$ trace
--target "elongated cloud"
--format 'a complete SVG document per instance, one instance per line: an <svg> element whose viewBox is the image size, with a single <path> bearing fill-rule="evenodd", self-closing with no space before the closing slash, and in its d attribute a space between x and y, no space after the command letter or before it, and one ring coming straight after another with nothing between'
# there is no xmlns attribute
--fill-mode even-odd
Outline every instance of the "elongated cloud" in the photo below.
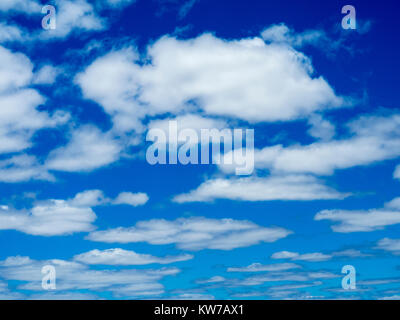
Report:
<svg viewBox="0 0 400 320"><path fill-rule="evenodd" d="M267 228L259 226L249 221L242 221L230 219L211 219L196 217L191 218L181 218L174 221L159 219L138 222L135 226L128 228L119 228L93 232L88 235L87 239L93 241L111 243L127 243L146 242L150 244L157 245L175 244L178 248L188 250L198 250L207 249L228 250L255 245L264 242L274 242L280 239L288 236L291 232L285 229L276 227Z"/></svg>
<svg viewBox="0 0 400 320"><path fill-rule="evenodd" d="M217 199L226 199L244 201L260 201L283 200L299 200L336 199L342 199L350 195L341 193L324 185L317 179L311 176L297 175L292 176L281 176L262 178L255 177L234 179L212 179L205 182L196 189L188 193L175 196L174 201L179 203L192 202L208 202Z"/></svg>
<svg viewBox="0 0 400 320"><path fill-rule="evenodd" d="M158 257L153 256L148 254L141 254L131 251L121 249L117 249L99 250L94 250L84 253L78 255L74 257L74 260L80 262L87 264L94 265L135 265L158 264L168 264L181 261L185 261L189 260L193 258L193 256L188 254L176 256Z"/></svg>

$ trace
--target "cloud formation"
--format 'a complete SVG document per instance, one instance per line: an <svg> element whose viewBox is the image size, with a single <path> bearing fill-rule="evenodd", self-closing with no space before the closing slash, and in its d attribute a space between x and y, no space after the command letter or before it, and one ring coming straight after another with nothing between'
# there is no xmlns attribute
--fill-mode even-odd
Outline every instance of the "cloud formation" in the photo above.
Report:
<svg viewBox="0 0 400 320"><path fill-rule="evenodd" d="M93 241L111 243L127 243L146 242L150 244L157 245L175 244L180 249L197 251L205 249L228 250L255 245L264 242L274 242L280 239L287 237L291 232L285 229L277 227L266 228L257 225L249 221L244 221L229 219L210 219L198 217L182 218L172 221L161 219L157 219L146 221L140 221L135 226L128 228L121 227L102 231L96 231L89 234L86 239Z"/></svg>

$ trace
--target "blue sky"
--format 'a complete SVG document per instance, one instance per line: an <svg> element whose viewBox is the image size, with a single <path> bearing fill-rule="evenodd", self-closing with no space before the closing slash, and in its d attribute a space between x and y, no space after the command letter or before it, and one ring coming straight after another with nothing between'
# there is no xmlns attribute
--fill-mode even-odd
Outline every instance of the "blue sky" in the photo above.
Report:
<svg viewBox="0 0 400 320"><path fill-rule="evenodd" d="M400 299L399 275L400 233L400 116L396 76L400 67L396 2L335 1L115 0L57 0L48 2L36 0L2 0L0 8L0 299ZM189 129L229 128L254 129L255 169L250 176L238 176L226 165L150 165L146 160L148 130L166 126L171 119ZM42 30L42 8L46 3L56 7L56 30ZM342 29L342 6L350 3L356 8L357 29ZM41 269L50 264L56 269L56 290L43 290ZM348 264L356 269L356 290L343 290L341 269Z"/></svg>

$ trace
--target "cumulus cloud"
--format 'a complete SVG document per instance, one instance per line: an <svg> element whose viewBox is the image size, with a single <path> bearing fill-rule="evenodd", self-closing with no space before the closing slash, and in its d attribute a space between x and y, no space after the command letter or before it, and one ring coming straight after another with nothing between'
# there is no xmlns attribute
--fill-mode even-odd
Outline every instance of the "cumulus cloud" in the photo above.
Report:
<svg viewBox="0 0 400 320"><path fill-rule="evenodd" d="M125 204L133 206L137 206L144 205L149 199L148 195L144 193L139 193L121 192L113 202L115 204Z"/></svg>
<svg viewBox="0 0 400 320"><path fill-rule="evenodd" d="M5 208L0 208L0 230L16 230L27 234L45 236L66 235L78 232L87 232L94 229L92 222L96 219L96 215L91 208L77 207L72 206L63 200L51 200L36 205L30 210L17 210Z"/></svg>
<svg viewBox="0 0 400 320"><path fill-rule="evenodd" d="M209 115L228 116L254 122L284 120L291 120L306 116L314 111L343 105L343 101L322 77L313 76L313 70L310 60L302 54L289 47L265 44L261 38L253 38L227 41L209 34L205 34L197 38L186 40L179 40L173 37L165 36L149 46L145 60L152 62L140 64L138 52L133 48L114 51L96 60L83 72L77 76L76 82L81 86L84 96L97 102L113 117L115 125L124 130L133 129L137 130L139 120L147 114L151 115L169 113L176 114L183 110L190 110L194 105ZM129 120L124 119L124 115L131 115Z"/></svg>
<svg viewBox="0 0 400 320"><path fill-rule="evenodd" d="M5 160L0 160L0 181L3 182L13 183L18 182L33 180L41 180L54 181L55 178L42 166L34 156L22 155L17 155L19 156L14 156Z"/></svg>
<svg viewBox="0 0 400 320"><path fill-rule="evenodd" d="M357 232L368 232L377 230L381 230L388 226L400 223L400 212L396 209L388 207L380 209L360 210L324 210L317 213L314 219L318 221L323 220L328 220L336 223L331 227L333 231L342 233Z"/></svg>
<svg viewBox="0 0 400 320"><path fill-rule="evenodd" d="M66 146L61 147L52 151L49 155L46 163L46 167L51 170L72 172L81 171L90 171L105 166L114 162L119 159L122 148L119 141L112 136L110 132L104 133L97 128L96 127L87 125L79 128L73 131L70 139Z"/></svg>
<svg viewBox="0 0 400 320"><path fill-rule="evenodd" d="M122 200L116 201L105 197L102 191L98 190L88 190L77 194L73 198L65 200L58 200L54 199L36 202L32 208L28 210L18 210L5 206L0 206L0 230L16 230L27 234L45 236L50 236L67 235L79 232L89 232L95 229L93 223L97 217L91 207L103 205L120 204L125 203L132 206L142 205L147 202L148 196L143 193L123 193ZM159 264L175 257L167 257L159 260ZM117 252L116 250L115 254L127 254L130 252ZM150 259L151 257L142 256L143 259ZM109 252L103 252L104 255L112 253ZM176 259L183 258L184 256L176 257ZM129 198L124 200L124 195ZM118 195L117 199L122 198Z"/></svg>
<svg viewBox="0 0 400 320"><path fill-rule="evenodd" d="M172 221L161 219L157 219L146 221L140 221L135 226L128 228L121 227L102 231L96 231L91 233L87 236L87 240L110 243L127 243L146 242L150 244L157 245L175 244L178 248L188 250L197 250L208 249L227 250L254 245L263 242L274 242L289 235L291 232L285 229L277 227L265 228L248 221L244 221L229 219L211 219L196 217L190 218L182 218Z"/></svg>
<svg viewBox="0 0 400 320"><path fill-rule="evenodd" d="M92 290L97 291L110 292L116 297L137 297L156 296L164 292L163 287L158 281L165 277L175 275L181 271L176 268L146 269L100 270L96 270L90 269L87 265L73 261L59 260L57 259L40 261L31 259L27 257L10 257L5 260L0 262L0 277L9 280L23 281L27 283L19 285L18 289L32 291L42 291L42 277L41 268L46 265L51 265L55 267L57 276L57 294L71 294L80 292L75 290Z"/></svg>
<svg viewBox="0 0 400 320"><path fill-rule="evenodd" d="M74 256L74 260L83 263L93 265L135 265L158 264L168 264L181 261L186 261L194 258L192 255L186 254L175 256L157 257L147 254L141 254L131 251L115 248L117 249L99 250L94 250Z"/></svg>
<svg viewBox="0 0 400 320"><path fill-rule="evenodd" d="M262 149L255 150L254 158L256 169L268 169L277 173L310 173L320 175L331 175L335 170L348 168L356 166L368 165L377 162L395 158L400 156L400 115L395 114L386 117L380 116L366 116L347 124L351 138L336 140L328 140L332 137L333 131L329 130L330 124L319 123L323 128L312 132L313 135L327 141L321 141L306 145L293 145L285 148L281 145L269 146ZM223 171L230 172L234 169L232 166L224 166L222 162L220 166ZM329 132L322 132L327 129Z"/></svg>
<svg viewBox="0 0 400 320"><path fill-rule="evenodd" d="M252 177L248 178L212 179L205 182L196 189L188 193L175 196L174 201L179 203L192 202L208 202L217 199L226 199L246 201L294 200L300 200L304 201L308 200L325 199L342 199L350 195L341 193L324 185L321 181L311 176L299 175L292 175L290 176L271 176L266 178Z"/></svg>
<svg viewBox="0 0 400 320"><path fill-rule="evenodd" d="M68 200L68 203L75 206L82 207L89 206L89 207L102 205L113 204L115 205L124 204L132 206L138 206L146 204L149 199L148 194L144 193L121 192L115 199L111 199L105 196L101 190L87 190L77 194L74 198Z"/></svg>
<svg viewBox="0 0 400 320"><path fill-rule="evenodd" d="M38 37L43 40L54 39L62 39L74 32L91 31L98 31L104 29L106 25L106 21L97 14L92 4L85 0L56 0L55 4L57 16L56 17L56 29L52 30L43 30Z"/></svg>
<svg viewBox="0 0 400 320"><path fill-rule="evenodd" d="M0 46L0 103L3 107L0 110L0 154L15 153L21 152L33 146L32 137L38 131L44 128L50 128L63 124L68 121L69 117L67 113L60 111L56 111L50 116L47 112L36 109L45 102L45 98L36 90L29 88L30 85L34 83L33 65L28 57L21 53L15 52ZM47 172L43 165L39 163L35 157L25 154L14 154L8 158L3 158L0 162L0 170L1 174L0 181L7 182L19 182L33 179L46 180L51 180L52 178Z"/></svg>

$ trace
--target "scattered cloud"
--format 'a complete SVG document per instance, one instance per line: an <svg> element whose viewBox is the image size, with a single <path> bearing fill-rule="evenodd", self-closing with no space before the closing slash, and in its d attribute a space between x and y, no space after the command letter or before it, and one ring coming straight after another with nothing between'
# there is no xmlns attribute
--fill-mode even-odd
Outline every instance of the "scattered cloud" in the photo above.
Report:
<svg viewBox="0 0 400 320"><path fill-rule="evenodd" d="M185 261L193 259L193 255L185 254L177 256L157 257L147 254L141 254L131 251L115 248L117 249L99 250L94 250L74 256L74 260L85 264L94 265L135 265L158 264L168 264L181 261Z"/></svg>
<svg viewBox="0 0 400 320"><path fill-rule="evenodd" d="M332 258L332 256L317 252L313 253L301 254L295 252L281 251L282 252L277 252L272 255L271 258L274 259L289 259L295 261L302 261L317 262L324 261L328 260Z"/></svg>
<svg viewBox="0 0 400 320"><path fill-rule="evenodd" d="M285 229L277 227L265 228L248 221L244 221L229 219L210 219L198 217L180 218L174 221L159 219L138 222L135 226L128 228L119 228L93 232L88 235L87 239L93 241L111 243L127 243L146 242L150 244L157 245L175 244L178 248L186 250L200 250L205 249L228 250L255 245L264 242L274 242L280 239L288 236L291 232Z"/></svg>
<svg viewBox="0 0 400 320"><path fill-rule="evenodd" d="M353 232L369 232L383 229L387 226L398 224L400 223L400 212L389 208L382 208L384 209L357 210L324 210L318 213L313 219L318 221L323 220L327 220L338 223L331 227L334 232L348 233Z"/></svg>
<svg viewBox="0 0 400 320"><path fill-rule="evenodd" d="M259 263L254 263L250 265L245 267L231 267L226 270L229 272L261 272L270 271L268 272L274 271L274 272L278 271L282 271L292 269L300 268L300 266L292 263L287 263L263 265Z"/></svg>
<svg viewBox="0 0 400 320"><path fill-rule="evenodd" d="M400 255L400 239L396 239L384 238L385 239L381 239L377 244L376 249L380 249L383 250L388 251L396 255Z"/></svg>
<svg viewBox="0 0 400 320"><path fill-rule="evenodd" d="M80 294L82 292L74 290L92 290L97 291L110 292L116 297L146 297L158 296L164 292L163 287L158 281L165 277L175 275L181 271L176 268L148 269L98 270L90 269L87 265L72 261L60 260L56 259L39 261L30 259L29 257L10 257L0 262L0 277L11 280L27 282L19 285L18 289L32 291L42 291L42 275L41 270L44 265L51 265L55 267L57 274L57 294L64 295Z"/></svg>
<svg viewBox="0 0 400 320"><path fill-rule="evenodd" d="M320 181L314 177L302 175L293 175L289 176L271 176L266 178L250 177L251 178L212 179L205 182L196 189L188 193L175 196L174 201L179 203L192 202L209 202L218 199L225 199L247 201L295 200L299 200L304 201L322 199L342 199L350 195L336 191L326 186Z"/></svg>
<svg viewBox="0 0 400 320"><path fill-rule="evenodd" d="M119 141L112 136L111 133L104 133L97 128L96 127L87 125L88 126L83 126L73 131L70 139L67 145L54 150L49 155L45 165L50 170L73 172L90 171L110 164L119 159L122 148Z"/></svg>

